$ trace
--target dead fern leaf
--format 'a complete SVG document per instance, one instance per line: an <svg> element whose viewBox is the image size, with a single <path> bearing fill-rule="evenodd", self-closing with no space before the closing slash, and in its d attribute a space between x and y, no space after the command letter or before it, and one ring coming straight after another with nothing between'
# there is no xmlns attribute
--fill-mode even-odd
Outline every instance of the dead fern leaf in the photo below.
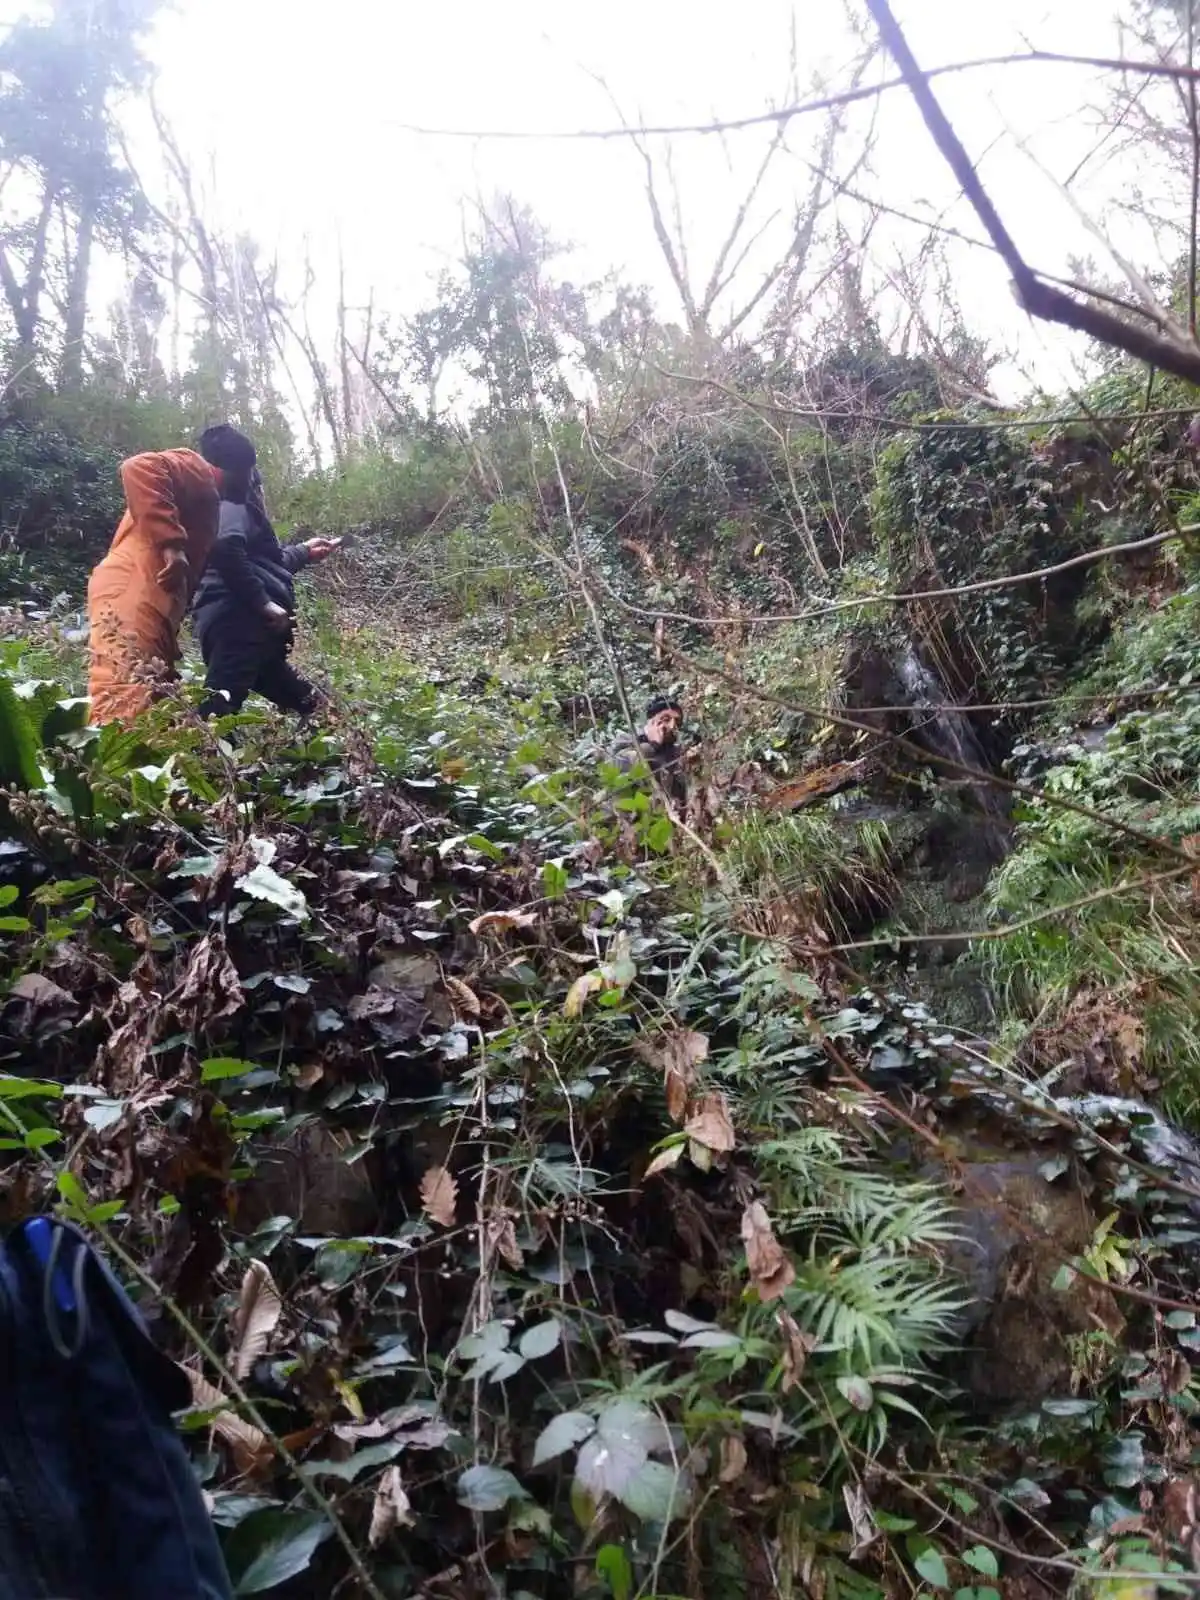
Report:
<svg viewBox="0 0 1200 1600"><path fill-rule="evenodd" d="M444 984L457 1010L468 1016L478 1018L481 1014L481 1002L470 986L460 979L447 975L444 979Z"/></svg>
<svg viewBox="0 0 1200 1600"><path fill-rule="evenodd" d="M468 925L470 932L476 935L486 931L499 933L517 929L528 929L537 925L537 918L534 913L517 911L509 912L494 911L485 913L473 919Z"/></svg>
<svg viewBox="0 0 1200 1600"><path fill-rule="evenodd" d="M377 1549L396 1528L410 1525L412 1521L409 1499L403 1485L399 1467L394 1465L387 1468L380 1478L374 1501L368 1535L370 1549Z"/></svg>
<svg viewBox="0 0 1200 1600"><path fill-rule="evenodd" d="M445 1227L452 1227L455 1221L458 1186L453 1176L444 1166L433 1166L427 1170L421 1181L420 1192L423 1209L432 1220Z"/></svg>
<svg viewBox="0 0 1200 1600"><path fill-rule="evenodd" d="M208 934L193 949L182 983L168 997L168 1003L181 1023L189 1028L207 1025L234 1014L245 1005L245 997L236 968L228 954L221 934Z"/></svg>
<svg viewBox="0 0 1200 1600"><path fill-rule="evenodd" d="M816 1339L802 1330L794 1318L786 1309L781 1307L775 1315L784 1337L784 1344L781 1388L784 1393L788 1393L797 1386L804 1372L809 1354L817 1343Z"/></svg>
<svg viewBox="0 0 1200 1600"><path fill-rule="evenodd" d="M282 1301L269 1269L263 1261L252 1259L243 1277L238 1304L232 1320L233 1370L239 1380L247 1376L258 1359L265 1354L271 1337L282 1315Z"/></svg>

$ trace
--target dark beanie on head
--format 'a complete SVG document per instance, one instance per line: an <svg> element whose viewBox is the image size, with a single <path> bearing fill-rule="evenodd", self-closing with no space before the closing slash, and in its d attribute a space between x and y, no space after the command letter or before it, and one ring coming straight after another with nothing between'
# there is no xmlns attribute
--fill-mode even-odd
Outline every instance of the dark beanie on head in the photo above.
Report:
<svg viewBox="0 0 1200 1600"><path fill-rule="evenodd" d="M673 696L659 695L650 701L646 710L647 720L665 711L672 710L682 715L682 707L680 701Z"/></svg>
<svg viewBox="0 0 1200 1600"><path fill-rule="evenodd" d="M222 471L239 476L248 476L256 464L256 451L250 439L229 424L222 423L205 430L199 441L199 453L211 465Z"/></svg>

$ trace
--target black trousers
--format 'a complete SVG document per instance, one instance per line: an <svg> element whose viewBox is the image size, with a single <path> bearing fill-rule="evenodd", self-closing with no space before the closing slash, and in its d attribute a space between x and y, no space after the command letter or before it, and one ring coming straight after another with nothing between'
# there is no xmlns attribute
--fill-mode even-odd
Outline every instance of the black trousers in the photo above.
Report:
<svg viewBox="0 0 1200 1600"><path fill-rule="evenodd" d="M320 691L288 662L289 634L272 634L246 624L245 617L233 619L218 618L199 631L201 649L206 668L206 687L209 691L199 708L202 717L240 712L250 692L256 692L279 707L305 716L313 714L322 699Z"/></svg>

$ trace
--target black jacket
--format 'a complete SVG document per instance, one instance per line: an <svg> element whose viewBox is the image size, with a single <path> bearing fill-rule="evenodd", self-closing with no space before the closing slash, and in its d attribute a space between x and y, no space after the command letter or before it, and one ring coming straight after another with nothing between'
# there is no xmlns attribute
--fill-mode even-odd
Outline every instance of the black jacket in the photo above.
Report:
<svg viewBox="0 0 1200 1600"><path fill-rule="evenodd" d="M274 602L291 613L295 611L294 574L310 562L304 546L282 547L266 514L251 502L244 505L222 500L218 536L195 596L194 607L197 623L202 626L218 615L250 613L257 620L268 602Z"/></svg>
<svg viewBox="0 0 1200 1600"><path fill-rule="evenodd" d="M641 761L646 763L654 777L677 805L684 806L687 802L687 781L683 765L684 748L678 741L668 744L653 744L642 735L636 740L627 732L618 736L613 748L613 755L617 765L624 771L629 771Z"/></svg>

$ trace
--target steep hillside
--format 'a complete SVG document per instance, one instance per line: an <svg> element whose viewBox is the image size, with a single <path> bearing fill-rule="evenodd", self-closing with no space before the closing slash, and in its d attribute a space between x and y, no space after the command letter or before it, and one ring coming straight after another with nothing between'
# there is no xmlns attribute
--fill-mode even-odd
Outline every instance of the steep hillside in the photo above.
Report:
<svg viewBox="0 0 1200 1600"><path fill-rule="evenodd" d="M1129 465L1111 436L1052 427L916 432L879 450L838 562L816 579L746 487L735 535L720 516L685 537L674 500L628 541L505 495L438 540L362 516L353 553L306 606L305 659L336 691L329 722L300 734L261 709L212 729L166 704L133 733L85 730L72 600L8 613L3 690L4 1214L57 1205L101 1234L195 1384L195 1453L240 1593L325 1594L345 1580L367 1593L835 1594L1064 1592L1075 1578L1186 1565L1199 1149L1191 1143L1200 1080L1191 845L1198 746L1187 707L1196 633L1187 538L1079 565L1020 587L977 587L1178 527L1193 480L1175 423ZM672 681L698 734L687 815L670 817L648 779L606 759L629 702ZM966 586L969 592L895 603L868 597Z"/></svg>

